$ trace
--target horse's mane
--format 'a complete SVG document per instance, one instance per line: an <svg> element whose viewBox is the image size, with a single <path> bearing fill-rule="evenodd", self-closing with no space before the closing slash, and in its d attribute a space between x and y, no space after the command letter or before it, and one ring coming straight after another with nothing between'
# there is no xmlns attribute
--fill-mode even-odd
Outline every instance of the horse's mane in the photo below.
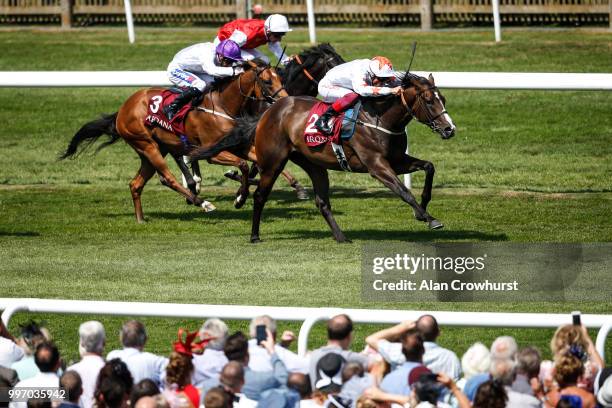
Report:
<svg viewBox="0 0 612 408"><path fill-rule="evenodd" d="M414 81L418 82L422 84L425 82L428 83L428 79L425 78L410 72L405 72L401 79L401 86L404 88L408 88L413 86L412 81Z"/></svg>
<svg viewBox="0 0 612 408"><path fill-rule="evenodd" d="M300 74L303 68L309 68L318 60L322 58L333 58L340 64L346 61L339 55L331 44L327 43L322 43L304 50L298 54L302 62L301 66L295 59L291 60L281 72L282 83L285 84L294 80L296 76Z"/></svg>

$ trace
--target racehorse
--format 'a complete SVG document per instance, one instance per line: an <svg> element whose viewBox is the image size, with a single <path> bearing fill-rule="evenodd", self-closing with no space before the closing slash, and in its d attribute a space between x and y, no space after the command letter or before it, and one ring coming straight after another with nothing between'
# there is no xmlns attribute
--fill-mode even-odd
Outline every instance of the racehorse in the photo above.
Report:
<svg viewBox="0 0 612 408"><path fill-rule="evenodd" d="M288 94L292 96L310 96L315 97L318 93L318 83L330 69L345 62L344 60L329 43L323 43L304 50L294 57L286 64L284 69L279 69L283 85ZM282 175L296 191L298 199L308 199L308 194L295 178L288 171L283 171ZM251 115L260 116L271 104L269 100L264 100L253 104ZM188 169L182 165L183 161L178 158L177 162L183 173L186 183L195 186L195 181L191 181ZM253 165L249 174L249 184L257 185L257 181L253 178L258 174L257 166ZM224 174L229 178L241 182L241 178L237 171L231 171ZM197 161L192 161L192 167L195 177L202 179ZM240 207L243 199L241 195L237 194L241 201L235 203ZM241 191L248 190L248 187L240 186ZM195 192L195 188L190 188Z"/></svg>
<svg viewBox="0 0 612 408"><path fill-rule="evenodd" d="M221 79L213 84L210 92L206 93L198 107L188 114L185 125L186 141L159 127L149 127L145 125L145 119L148 113L148 105L161 102L161 98L151 99L159 94L165 89L153 88L141 90L130 96L117 112L86 124L75 134L66 150L59 158L63 159L75 156L81 143L87 141L86 147L105 133L111 138L97 149L99 150L123 138L140 156L141 166L129 185L134 205L136 220L140 223L144 221L141 199L143 189L148 180L157 172L162 183L182 195L191 203L207 211L211 211L215 209L211 203L202 199L179 183L169 169L164 157L169 153L175 157L186 154L195 146L205 146L215 144L234 126L236 117L252 103L265 99L288 96L281 83L281 77L267 64L254 60L243 64L244 72L238 76ZM209 158L212 163L226 165L234 165L242 171L243 185L248 186L248 163L226 151L218 156ZM248 192L241 191L245 197Z"/></svg>
<svg viewBox="0 0 612 408"><path fill-rule="evenodd" d="M442 228L443 224L429 214L426 209L430 200L435 169L433 163L405 154L407 143L405 128L413 117L439 134L444 139L449 139L454 135L456 127L445 108L445 99L436 86L432 74L428 79L407 72L402 79L402 91L397 95L365 99L357 121L355 132L350 141L342 141L347 162L351 171L363 173L368 172L412 207L417 220L427 222L430 229ZM238 127L219 143L238 153L250 142L254 132L256 153L261 174L260 181L254 196L254 207L251 236L251 242L260 242L260 222L263 209L276 179L289 159L305 170L311 179L315 194L315 203L331 229L336 242L347 242L346 237L334 219L329 198L329 182L327 170L343 170L329 142L322 148L311 149L306 144L303 137L311 109L318 100L307 97L288 97L279 100L263 114L255 129L248 128L240 134ZM422 169L426 175L420 205L396 175L414 172ZM207 149L200 149L193 153L197 157L216 151L214 146Z"/></svg>

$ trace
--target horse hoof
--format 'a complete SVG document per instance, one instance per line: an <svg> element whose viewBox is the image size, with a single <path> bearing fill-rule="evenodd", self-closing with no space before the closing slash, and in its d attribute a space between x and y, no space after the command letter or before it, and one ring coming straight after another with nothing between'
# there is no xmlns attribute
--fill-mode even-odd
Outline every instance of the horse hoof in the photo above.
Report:
<svg viewBox="0 0 612 408"><path fill-rule="evenodd" d="M253 244L261 243L263 241L257 236L253 237L251 237L250 242Z"/></svg>
<svg viewBox="0 0 612 408"><path fill-rule="evenodd" d="M205 211L203 212L211 212L216 210L216 208L211 202L207 201L203 201L203 203L201 204L201 208Z"/></svg>
<svg viewBox="0 0 612 408"><path fill-rule="evenodd" d="M432 219L429 223L429 228L433 230L441 229L445 226L442 223L435 219Z"/></svg>
<svg viewBox="0 0 612 408"><path fill-rule="evenodd" d="M238 209L242 208L246 201L246 196L244 199L242 195L238 195L234 202L234 206L237 210Z"/></svg>
<svg viewBox="0 0 612 408"><path fill-rule="evenodd" d="M309 198L308 192L304 189L302 189L304 188L296 190L296 192L297 198L300 200L308 200Z"/></svg>

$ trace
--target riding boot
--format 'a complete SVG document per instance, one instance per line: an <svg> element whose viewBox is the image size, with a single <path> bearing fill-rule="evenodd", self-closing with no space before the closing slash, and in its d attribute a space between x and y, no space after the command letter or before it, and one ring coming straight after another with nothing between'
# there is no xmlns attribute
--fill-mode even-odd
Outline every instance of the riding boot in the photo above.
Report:
<svg viewBox="0 0 612 408"><path fill-rule="evenodd" d="M195 98L200 96L202 93L199 89L190 87L182 91L180 95L176 97L172 103L166 106L163 110L168 119L171 121L179 110L186 104Z"/></svg>
<svg viewBox="0 0 612 408"><path fill-rule="evenodd" d="M318 119L315 123L315 127L321 131L325 135L331 135L333 131L333 123L330 124L330 120L334 117L340 113L336 112L331 105Z"/></svg>

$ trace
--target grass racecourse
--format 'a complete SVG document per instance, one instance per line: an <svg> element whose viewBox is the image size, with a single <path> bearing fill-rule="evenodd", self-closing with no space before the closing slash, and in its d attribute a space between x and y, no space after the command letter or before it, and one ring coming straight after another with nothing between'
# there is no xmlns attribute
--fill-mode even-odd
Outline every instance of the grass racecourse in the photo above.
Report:
<svg viewBox="0 0 612 408"><path fill-rule="evenodd" d="M337 245L312 201L297 201L287 185L279 181L264 214L261 245L248 244L252 201L239 211L232 206L236 186L221 175L228 169L204 164L203 196L217 205L218 211L207 215L185 204L183 199L153 178L144 190L143 203L147 224L136 225L127 184L138 168L137 155L122 141L96 155L87 154L74 161L57 162L57 156L81 125L103 113L113 113L135 88L0 89L0 297L25 297L257 305L475 311L492 311L612 313L611 303L369 303L361 299L361 259L364 242L612 242L612 93L606 92L492 91L444 90L448 109L458 127L457 136L445 142L418 123L409 125L411 154L433 161L437 169L430 212L447 225L442 231L431 231L413 219L410 208L367 175L331 173L332 200L337 220L353 244ZM494 44L491 31L451 31L423 33L417 31L319 30L318 41L331 42L347 60L384 53L399 67L407 66L411 41L420 43L412 69L438 71L593 72L612 71L612 31L555 30L505 30L502 44ZM137 43L129 46L124 28L63 31L32 29L0 30L0 70L163 70L176 52L189 44L213 39L213 29L137 29ZM440 343L461 353L477 339L486 343L502 333L515 335L521 345L536 344L549 356L550 330L445 329ZM92 316L44 315L67 361L77 358L77 324ZM151 351L167 354L180 324L195 329L200 322L144 318L149 330ZM300 29L287 36L288 52L293 53L307 47L307 31ZM118 346L117 332L123 319L97 317L106 324L109 350ZM363 346L363 337L377 326L357 325L355 349ZM324 340L323 326L317 326L310 343L315 347ZM36 316L19 313L9 328L16 333L19 323ZM303 171L289 167L306 186L311 186ZM416 174L413 188L419 196L423 177ZM234 322L233 328L246 328L246 322ZM279 329L299 327L281 322Z"/></svg>

